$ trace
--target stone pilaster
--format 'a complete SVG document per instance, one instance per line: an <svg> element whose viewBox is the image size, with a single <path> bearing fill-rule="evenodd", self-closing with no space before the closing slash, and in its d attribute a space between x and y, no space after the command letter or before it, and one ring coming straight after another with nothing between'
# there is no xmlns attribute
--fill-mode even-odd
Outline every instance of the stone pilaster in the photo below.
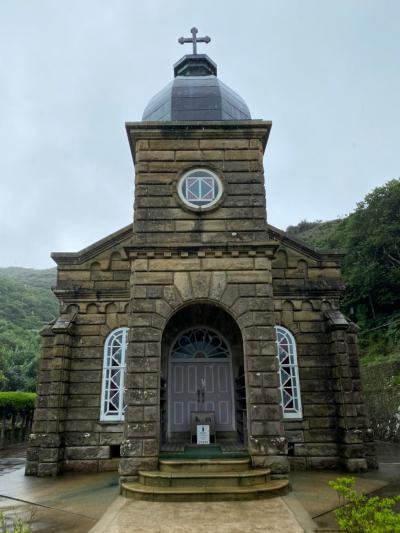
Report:
<svg viewBox="0 0 400 533"><path fill-rule="evenodd" d="M326 312L330 342L330 349L332 358L333 374L335 381L335 398L337 410L337 430L339 446L339 453L344 467L350 471L362 471L367 469L366 449L364 443L367 427L362 391L360 386L357 351L356 352L354 333L352 326L338 310Z"/></svg>
<svg viewBox="0 0 400 533"><path fill-rule="evenodd" d="M54 476L61 472L64 452L64 428L68 398L70 363L72 340L72 330L73 318L60 316L54 325L50 325L42 331L43 345L42 357L40 361L38 395L29 447L27 457L25 475L36 475L40 477Z"/></svg>

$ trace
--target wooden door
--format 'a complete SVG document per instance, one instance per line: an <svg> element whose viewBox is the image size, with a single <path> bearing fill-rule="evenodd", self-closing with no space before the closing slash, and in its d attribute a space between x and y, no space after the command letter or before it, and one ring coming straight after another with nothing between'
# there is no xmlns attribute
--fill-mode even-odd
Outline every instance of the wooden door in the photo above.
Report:
<svg viewBox="0 0 400 533"><path fill-rule="evenodd" d="M231 359L222 361L201 361L197 360L187 361L171 361L170 369L169 404L169 432L190 432L191 411L215 411L216 431L235 431L233 387Z"/></svg>

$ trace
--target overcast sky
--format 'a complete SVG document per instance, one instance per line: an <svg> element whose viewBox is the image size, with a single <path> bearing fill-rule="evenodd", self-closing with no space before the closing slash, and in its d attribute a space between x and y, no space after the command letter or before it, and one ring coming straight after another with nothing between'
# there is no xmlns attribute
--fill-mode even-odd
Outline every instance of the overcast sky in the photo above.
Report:
<svg viewBox="0 0 400 533"><path fill-rule="evenodd" d="M200 35L211 35L211 44L198 46L218 64L219 77L245 99L254 118L274 121L265 157L268 221L283 229L302 220L329 219L349 213L368 191L400 175L400 32L400 1L380 0L254 0L250 2L231 0L156 0L0 0L0 267L13 265L44 268L54 265L50 257L50 251L77 251L132 221L133 167L123 122L140 120L147 101L173 78L172 64L191 48L176 41L196 24Z"/></svg>

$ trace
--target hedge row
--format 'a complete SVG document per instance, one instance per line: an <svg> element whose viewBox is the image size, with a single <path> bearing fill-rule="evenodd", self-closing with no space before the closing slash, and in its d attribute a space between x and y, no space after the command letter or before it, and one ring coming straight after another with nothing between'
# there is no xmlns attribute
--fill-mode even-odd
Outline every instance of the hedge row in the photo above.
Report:
<svg viewBox="0 0 400 533"><path fill-rule="evenodd" d="M15 414L25 414L30 411L34 409L35 405L36 393L21 392L18 391L14 392L0 392L0 416Z"/></svg>

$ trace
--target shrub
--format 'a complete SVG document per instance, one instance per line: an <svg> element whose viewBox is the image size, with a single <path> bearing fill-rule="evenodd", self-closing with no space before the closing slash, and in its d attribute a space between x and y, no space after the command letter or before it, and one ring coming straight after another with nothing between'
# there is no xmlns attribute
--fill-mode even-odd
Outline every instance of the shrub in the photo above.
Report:
<svg viewBox="0 0 400 533"><path fill-rule="evenodd" d="M4 416L4 414L8 416L12 414L23 414L33 410L35 406L36 393L16 392L0 392L0 415Z"/></svg>
<svg viewBox="0 0 400 533"><path fill-rule="evenodd" d="M341 477L333 481L329 482L330 487L334 489L338 494L341 507L335 510L335 515L341 531L348 533L400 533L400 515L396 513L393 509L396 503L400 500L400 496L389 498L381 498L376 496L370 497L356 492L354 488L355 479L351 477Z"/></svg>
<svg viewBox="0 0 400 533"><path fill-rule="evenodd" d="M32 527L29 525L24 523L20 517L15 517L15 519L8 517L2 512L0 512L0 533L32 533Z"/></svg>

